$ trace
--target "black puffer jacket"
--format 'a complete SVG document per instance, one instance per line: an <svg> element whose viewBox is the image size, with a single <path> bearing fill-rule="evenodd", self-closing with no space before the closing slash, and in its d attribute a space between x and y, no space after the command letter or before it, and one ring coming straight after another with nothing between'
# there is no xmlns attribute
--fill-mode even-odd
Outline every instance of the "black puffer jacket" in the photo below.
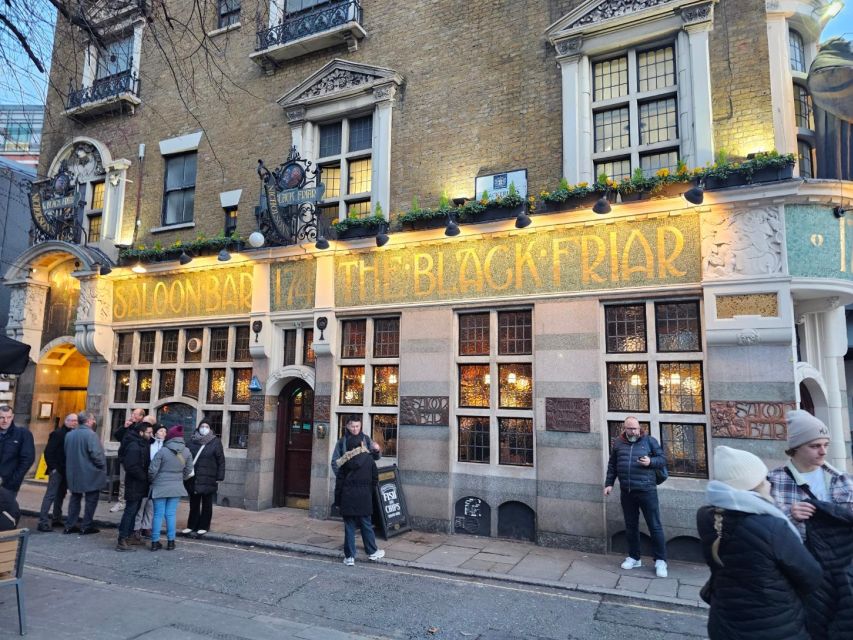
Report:
<svg viewBox="0 0 853 640"><path fill-rule="evenodd" d="M15 494L4 487L0 486L0 531L8 531L16 529L18 523L21 515L19 506L16 500Z"/></svg>
<svg viewBox="0 0 853 640"><path fill-rule="evenodd" d="M622 433L615 441L609 460L605 486L613 486L618 476L621 490L642 491L656 488L656 482L655 469L666 467L666 461L661 447L655 439L647 435L640 436L635 443L629 442ZM647 455L651 458L650 466L645 467L638 462L638 458Z"/></svg>
<svg viewBox="0 0 853 640"><path fill-rule="evenodd" d="M211 441L206 444L203 450L194 464L194 477L188 481L188 492L192 494L205 495L216 493L217 489L217 483L223 481L225 476L225 458L222 443L218 437L214 437ZM188 445L191 454L194 459L202 445L200 442L191 440Z"/></svg>
<svg viewBox="0 0 853 640"><path fill-rule="evenodd" d="M365 451L357 454L342 465L338 474L335 492L335 504L339 505L341 516L348 517L372 516L373 512L373 499L374 491L378 483L378 472L377 467L371 455Z"/></svg>
<svg viewBox="0 0 853 640"><path fill-rule="evenodd" d="M129 501L143 498L148 496L149 487L148 476L148 469L150 461L150 452L149 443L137 431L129 430L124 436L122 444L124 449L122 461L125 471L125 499Z"/></svg>
<svg viewBox="0 0 853 640"><path fill-rule="evenodd" d="M697 512L697 526L705 558L712 571L712 591L707 635L713 640L809 640L802 597L820 583L821 567L783 519L769 515L723 510L723 532L719 552L722 568L712 559L711 548L716 536L714 528L714 507L704 506Z"/></svg>
<svg viewBox="0 0 853 640"><path fill-rule="evenodd" d="M806 599L808 629L814 639L843 640L853 638L853 513L844 505L813 500L807 500L816 506L817 510L806 522L807 530L806 546L820 563L823 573L820 585L810 593Z"/></svg>
<svg viewBox="0 0 853 640"><path fill-rule="evenodd" d="M64 442L66 434L71 430L67 427L63 426L58 429L56 429L50 433L46 446L43 453L45 460L47 471L49 473L54 470L58 470L64 477L65 473L65 461Z"/></svg>

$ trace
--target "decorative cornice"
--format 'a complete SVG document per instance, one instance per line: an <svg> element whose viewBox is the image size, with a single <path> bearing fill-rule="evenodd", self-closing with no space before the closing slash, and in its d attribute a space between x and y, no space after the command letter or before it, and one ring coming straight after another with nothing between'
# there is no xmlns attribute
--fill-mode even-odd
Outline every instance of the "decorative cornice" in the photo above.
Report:
<svg viewBox="0 0 853 640"><path fill-rule="evenodd" d="M575 56L580 54L582 46L583 40L582 36L576 36L557 41L555 45L558 55L563 56Z"/></svg>
<svg viewBox="0 0 853 640"><path fill-rule="evenodd" d="M303 121L305 117L306 111L305 107L295 107L286 111L286 115L287 119L290 124L297 124Z"/></svg>
<svg viewBox="0 0 853 640"><path fill-rule="evenodd" d="M568 26L571 28L594 24L606 20L622 16L645 9L653 8L674 1L672 0L606 0L599 4Z"/></svg>
<svg viewBox="0 0 853 640"><path fill-rule="evenodd" d="M680 13L685 27L689 27L712 22L713 18L713 2L707 2L706 4L694 5L683 8Z"/></svg>

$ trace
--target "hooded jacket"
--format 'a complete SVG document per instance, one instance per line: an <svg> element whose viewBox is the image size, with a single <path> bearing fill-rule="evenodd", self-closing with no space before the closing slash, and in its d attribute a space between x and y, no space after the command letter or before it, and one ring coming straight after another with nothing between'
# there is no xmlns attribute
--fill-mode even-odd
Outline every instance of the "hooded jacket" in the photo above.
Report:
<svg viewBox="0 0 853 640"><path fill-rule="evenodd" d="M753 492L737 490L719 481L710 481L708 485L707 499L711 506L702 506L697 513L697 525L704 557L711 570L711 590L708 635L713 640L809 640L803 601L805 595L819 584L822 572L820 566L803 545L796 530L777 507ZM718 552L722 566L713 558L712 547L717 537L714 525L717 507L722 511L722 534Z"/></svg>
<svg viewBox="0 0 853 640"><path fill-rule="evenodd" d="M147 497L149 488L148 471L150 462L148 441L136 431L130 430L125 434L123 441L124 453L122 460L122 464L125 470L125 497L127 501L139 500L143 497Z"/></svg>
<svg viewBox="0 0 853 640"><path fill-rule="evenodd" d="M193 494L206 495L216 493L218 484L225 478L225 457L221 440L211 432L209 435L210 439L204 444L205 438L198 439L194 436L188 445L189 452L195 461L193 467L195 475L190 487ZM201 454L195 457L201 449Z"/></svg>
<svg viewBox="0 0 853 640"><path fill-rule="evenodd" d="M373 512L373 495L378 482L378 471L375 463L369 451L362 441L358 447L349 451L336 461L339 469L335 490L335 502L340 508L340 512L343 517L358 517L371 516Z"/></svg>
<svg viewBox="0 0 853 640"><path fill-rule="evenodd" d="M0 432L0 478L7 489L16 493L19 489L27 472L35 460L35 452L33 435L28 429L17 426L13 422L4 435Z"/></svg>
<svg viewBox="0 0 853 640"><path fill-rule="evenodd" d="M150 496L155 499L160 498L179 497L188 496L183 481L193 475L192 457L182 438L178 437L167 440L151 461L148 472L149 480L151 485Z"/></svg>
<svg viewBox="0 0 853 640"><path fill-rule="evenodd" d="M613 486L617 476L622 491L640 491L657 490L655 468L665 468L666 461L661 447L657 440L647 435L642 435L633 443L629 442L623 432L615 441L609 460L605 486ZM646 468L638 462L638 458L646 455L650 457L650 465Z"/></svg>

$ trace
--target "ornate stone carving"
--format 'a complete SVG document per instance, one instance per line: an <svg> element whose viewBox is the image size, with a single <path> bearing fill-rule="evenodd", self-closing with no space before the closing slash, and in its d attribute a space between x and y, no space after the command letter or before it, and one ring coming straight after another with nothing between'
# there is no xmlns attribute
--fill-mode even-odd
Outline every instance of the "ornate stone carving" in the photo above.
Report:
<svg viewBox="0 0 853 640"><path fill-rule="evenodd" d="M786 429L785 412L795 408L795 403L770 402L723 401L710 401L711 415L711 427L713 437L742 438L772 440L786 440Z"/></svg>
<svg viewBox="0 0 853 640"><path fill-rule="evenodd" d="M26 286L16 286L11 288L9 308L7 326L14 327L23 325L25 313L25 309L27 294Z"/></svg>
<svg viewBox="0 0 853 640"><path fill-rule="evenodd" d="M67 159L67 165L68 169L75 177L78 183L87 182L106 173L103 164L101 156L94 145L84 142L80 142L73 146Z"/></svg>
<svg viewBox="0 0 853 640"><path fill-rule="evenodd" d="M685 26L693 25L708 21L712 18L713 12L713 3L710 2L705 4L686 7L681 10L681 16Z"/></svg>
<svg viewBox="0 0 853 640"><path fill-rule="evenodd" d="M654 7L672 2L674 0L605 0L571 24L569 28L597 23L609 19L622 16L631 13Z"/></svg>
<svg viewBox="0 0 853 640"><path fill-rule="evenodd" d="M737 338L737 344L741 346L751 346L760 342L760 335L755 329L747 329L738 333Z"/></svg>
<svg viewBox="0 0 853 640"><path fill-rule="evenodd" d="M840 306L840 297L836 296L833 296L826 299L826 310L834 310Z"/></svg>
<svg viewBox="0 0 853 640"><path fill-rule="evenodd" d="M344 69L335 69L319 80L313 85L300 94L296 99L297 101L326 95L369 84L376 78L376 77Z"/></svg>
<svg viewBox="0 0 853 640"><path fill-rule="evenodd" d="M702 223L702 246L703 280L709 280L742 276L765 276L783 274L782 246L783 240L781 213L779 207L766 208L709 215Z"/></svg>
<svg viewBox="0 0 853 640"><path fill-rule="evenodd" d="M755 294L717 295L716 300L717 319L731 319L737 316L757 316L774 318L779 316L777 293L757 293Z"/></svg>
<svg viewBox="0 0 853 640"><path fill-rule="evenodd" d="M297 123L302 121L305 117L306 109L302 107L295 108L289 109L286 112L286 116L289 123Z"/></svg>
<svg viewBox="0 0 853 640"><path fill-rule="evenodd" d="M579 432L590 433L590 400L586 398L546 398L546 431Z"/></svg>
<svg viewBox="0 0 853 640"><path fill-rule="evenodd" d="M400 400L400 424L427 426L449 426L449 398L445 396L430 397L426 396L402 396Z"/></svg>
<svg viewBox="0 0 853 640"><path fill-rule="evenodd" d="M376 101L387 100L393 100L395 96L396 92L396 86L392 84L388 84L374 88L373 93L374 98Z"/></svg>
<svg viewBox="0 0 853 640"><path fill-rule="evenodd" d="M576 55L580 53L582 45L582 36L577 36L556 42L556 48L559 55L566 56Z"/></svg>
<svg viewBox="0 0 853 640"><path fill-rule="evenodd" d="M329 422L331 419L331 396L327 395L314 395L314 422Z"/></svg>

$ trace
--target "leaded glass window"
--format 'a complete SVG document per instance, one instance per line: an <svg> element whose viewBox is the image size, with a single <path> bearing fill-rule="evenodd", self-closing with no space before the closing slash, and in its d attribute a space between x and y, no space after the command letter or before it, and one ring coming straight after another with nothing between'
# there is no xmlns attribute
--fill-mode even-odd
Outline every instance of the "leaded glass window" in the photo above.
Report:
<svg viewBox="0 0 853 640"><path fill-rule="evenodd" d="M397 455L397 439L398 427L396 414L374 414L371 416L372 422L372 428L371 437L380 447L382 455L394 457Z"/></svg>
<svg viewBox="0 0 853 640"><path fill-rule="evenodd" d="M342 358L361 358L365 357L366 334L366 320L348 320L342 322Z"/></svg>
<svg viewBox="0 0 853 640"><path fill-rule="evenodd" d="M175 395L176 371L172 369L170 370L160 370L159 375L159 399L171 397Z"/></svg>
<svg viewBox="0 0 853 640"><path fill-rule="evenodd" d="M458 460L461 462L490 463L490 419L486 417L479 417L459 416L458 421Z"/></svg>
<svg viewBox="0 0 853 640"><path fill-rule="evenodd" d="M136 403L146 403L150 401L151 397L151 391L153 375L152 370L139 370L137 373L137 383L135 399Z"/></svg>
<svg viewBox="0 0 853 640"><path fill-rule="evenodd" d="M616 362L607 362L607 385L608 407L609 411L628 412L647 412L649 408L648 379L648 371L647 364L643 362L626 363Z"/></svg>
<svg viewBox="0 0 853 640"><path fill-rule="evenodd" d="M398 371L399 367L396 365L373 366L374 379L373 382L373 406L396 406L398 402Z"/></svg>
<svg viewBox="0 0 853 640"><path fill-rule="evenodd" d="M307 366L314 366L316 361L316 355L313 349L313 339L314 333L313 329L306 329L303 333L303 364Z"/></svg>
<svg viewBox="0 0 853 640"><path fill-rule="evenodd" d="M498 364L499 376L499 406L503 408L532 409L532 364L528 363Z"/></svg>
<svg viewBox="0 0 853 640"><path fill-rule="evenodd" d="M700 362L661 362L658 364L659 370L659 400L661 412L670 413L704 413L702 366Z"/></svg>
<svg viewBox="0 0 853 640"><path fill-rule="evenodd" d="M373 356L377 358L394 358L399 357L399 318L380 318L374 320L374 333Z"/></svg>
<svg viewBox="0 0 853 640"><path fill-rule="evenodd" d="M197 369L186 369L183 373L183 395L187 397L197 399L199 398L200 384L200 371Z"/></svg>
<svg viewBox="0 0 853 640"><path fill-rule="evenodd" d="M177 362L178 356L178 344L179 332L176 330L166 330L162 334L161 362L166 363L173 363Z"/></svg>
<svg viewBox="0 0 853 640"><path fill-rule="evenodd" d="M365 366L345 366L341 368L341 387L340 404L345 405L362 405L364 400L365 370Z"/></svg>
<svg viewBox="0 0 853 640"><path fill-rule="evenodd" d="M598 62L593 65L594 97L595 101L611 99L624 96L628 94L628 58L624 56Z"/></svg>
<svg viewBox="0 0 853 640"><path fill-rule="evenodd" d="M498 312L498 355L527 355L532 354L532 313L528 310Z"/></svg>
<svg viewBox="0 0 853 640"><path fill-rule="evenodd" d="M186 345L185 362L201 362L202 358L202 349L203 331L200 329L192 329L186 331Z"/></svg>
<svg viewBox="0 0 853 640"><path fill-rule="evenodd" d="M289 330L284 330L283 335L284 349L283 364L286 366L290 366L296 364L296 343L297 333L295 329L291 329Z"/></svg>
<svg viewBox="0 0 853 640"><path fill-rule="evenodd" d="M130 384L130 371L120 371L115 373L115 386L114 401L117 403L125 403L128 401Z"/></svg>
<svg viewBox="0 0 853 640"><path fill-rule="evenodd" d="M252 368L241 368L237 369L233 369L233 379L232 404L248 404L250 400L251 394L249 390L249 386L251 382L252 372Z"/></svg>
<svg viewBox="0 0 853 640"><path fill-rule="evenodd" d="M699 307L698 302L657 303L655 307L657 335L657 349L661 352L685 352L701 350Z"/></svg>
<svg viewBox="0 0 853 640"><path fill-rule="evenodd" d="M490 331L489 332L490 318L489 313L478 313L474 314L465 314L459 316L459 353L461 356L484 355L488 355L489 351Z"/></svg>
<svg viewBox="0 0 853 640"><path fill-rule="evenodd" d="M643 352L647 351L646 336L645 305L614 305L605 307L606 337L606 349L608 353L630 353Z"/></svg>
<svg viewBox="0 0 853 640"><path fill-rule="evenodd" d="M498 419L499 435L499 463L504 465L533 466L533 419L503 417Z"/></svg>
<svg viewBox="0 0 853 640"><path fill-rule="evenodd" d="M131 364L133 353L133 347L134 333L120 333L118 335L117 364Z"/></svg>
<svg viewBox="0 0 853 640"><path fill-rule="evenodd" d="M210 351L209 360L212 362L223 362L227 360L228 356L228 337L229 329L225 327L210 329Z"/></svg>
<svg viewBox="0 0 853 640"><path fill-rule="evenodd" d="M630 126L629 109L625 107L596 113L594 119L595 152L607 152L624 149L630 146Z"/></svg>
<svg viewBox="0 0 853 640"><path fill-rule="evenodd" d="M252 361L250 350L250 330L248 326L237 326L235 334L235 345L234 360L240 362Z"/></svg>
<svg viewBox="0 0 853 640"><path fill-rule="evenodd" d="M638 52L637 57L639 85L639 92L645 92L672 87L676 84L674 50L673 46L667 46L662 48Z"/></svg>
<svg viewBox="0 0 853 640"><path fill-rule="evenodd" d="M230 413L229 447L235 449L246 449L248 445L249 425L249 412L245 411L235 411Z"/></svg>
<svg viewBox="0 0 853 640"><path fill-rule="evenodd" d="M490 401L490 388L491 380L489 364L468 364L459 366L459 407L489 407Z"/></svg>
<svg viewBox="0 0 853 640"><path fill-rule="evenodd" d="M138 363L142 363L149 364L153 363L154 359L155 342L156 338L156 332L150 331L140 333L140 342Z"/></svg>
<svg viewBox="0 0 853 640"><path fill-rule="evenodd" d="M706 447L706 425L702 424L678 423L663 422L661 426L661 442L667 462L669 474L675 476L702 478L708 478L708 459Z"/></svg>
<svg viewBox="0 0 853 640"><path fill-rule="evenodd" d="M206 400L210 404L224 404L225 400L226 380L226 369L208 369L208 380Z"/></svg>

